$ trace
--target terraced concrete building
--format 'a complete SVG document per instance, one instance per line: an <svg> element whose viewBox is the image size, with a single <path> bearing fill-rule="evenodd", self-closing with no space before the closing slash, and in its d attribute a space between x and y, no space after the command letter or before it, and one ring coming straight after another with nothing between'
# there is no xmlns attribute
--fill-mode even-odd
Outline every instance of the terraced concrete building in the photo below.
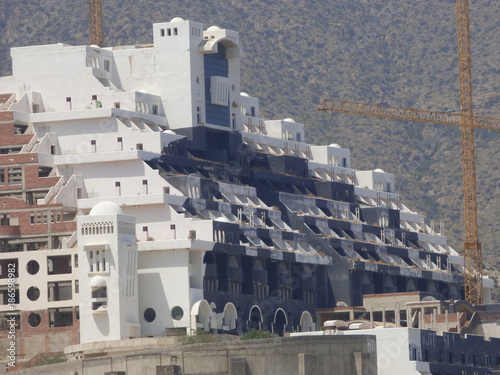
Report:
<svg viewBox="0 0 500 375"><path fill-rule="evenodd" d="M335 144L317 146L306 143L303 125L291 119L269 120L260 117L259 100L240 91L240 60L244 55L237 32L176 18L153 26L153 45L108 47L55 45L12 48L13 75L0 78L2 94L0 108L0 216L0 277L2 326L8 329L7 318L16 315L21 360L37 352L59 351L65 345L194 330L239 332L258 327L280 333L315 329L315 308L360 305L364 294L421 291L439 298L462 298L463 258L449 246L443 232L406 207L395 190L394 176L381 170L359 171L352 168L349 151ZM9 301L8 267L15 264L15 301ZM486 303L493 284L485 282Z"/></svg>

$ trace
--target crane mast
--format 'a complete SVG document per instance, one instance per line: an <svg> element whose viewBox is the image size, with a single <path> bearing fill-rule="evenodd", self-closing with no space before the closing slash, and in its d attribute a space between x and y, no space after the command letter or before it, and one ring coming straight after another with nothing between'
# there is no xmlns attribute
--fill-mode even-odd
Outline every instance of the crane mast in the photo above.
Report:
<svg viewBox="0 0 500 375"><path fill-rule="evenodd" d="M481 128L493 130L500 130L500 119L477 117L473 115L470 32L469 0L456 0L456 9L460 98L460 114L455 114L432 111L417 110L325 99L321 100L321 106L317 109L345 113L360 114L381 117L460 126L462 143L462 162L464 201L464 279L465 299L472 304L482 304L482 255L478 232L478 223L476 185L474 138L474 128Z"/></svg>
<svg viewBox="0 0 500 375"><path fill-rule="evenodd" d="M472 79L471 68L470 33L469 0L456 0L457 37L458 41L458 51L461 117L460 119L462 140L462 159L464 199L464 227L465 231L464 254L464 277L465 299L472 304L480 304L482 300L482 255L478 232L477 203L475 165L473 102L472 97Z"/></svg>
<svg viewBox="0 0 500 375"><path fill-rule="evenodd" d="M100 47L104 44L104 38L102 16L102 0L89 0L89 5L90 27L90 45L96 45Z"/></svg>

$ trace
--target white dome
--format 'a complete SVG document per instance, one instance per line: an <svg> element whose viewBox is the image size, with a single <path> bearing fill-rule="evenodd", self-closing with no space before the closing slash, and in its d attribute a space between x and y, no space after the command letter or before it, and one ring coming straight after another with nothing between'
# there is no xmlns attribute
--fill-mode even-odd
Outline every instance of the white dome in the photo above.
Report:
<svg viewBox="0 0 500 375"><path fill-rule="evenodd" d="M176 133L169 129L165 130L164 129L163 133L172 134L174 134L175 136Z"/></svg>
<svg viewBox="0 0 500 375"><path fill-rule="evenodd" d="M122 210L116 203L108 201L102 201L94 206L91 211L90 210L89 216L99 215L118 214L123 214Z"/></svg>
<svg viewBox="0 0 500 375"><path fill-rule="evenodd" d="M94 276L93 278L92 276L90 283L90 287L93 289L101 288L102 287L106 287L106 280L101 276Z"/></svg>
<svg viewBox="0 0 500 375"><path fill-rule="evenodd" d="M379 168L377 169L375 169L374 172L385 173L385 171Z"/></svg>
<svg viewBox="0 0 500 375"><path fill-rule="evenodd" d="M249 97L249 95L245 92L241 92L240 95L244 97Z"/></svg>
<svg viewBox="0 0 500 375"><path fill-rule="evenodd" d="M184 19L180 17L176 17L174 18L169 22L183 22L184 20Z"/></svg>
<svg viewBox="0 0 500 375"><path fill-rule="evenodd" d="M291 118L287 118L282 121L293 123L295 123L295 120Z"/></svg>
<svg viewBox="0 0 500 375"><path fill-rule="evenodd" d="M334 143L333 143L328 146L330 147L337 148L341 148L338 144Z"/></svg>
<svg viewBox="0 0 500 375"><path fill-rule="evenodd" d="M208 31L212 31L221 30L220 27L216 26L211 26L206 30Z"/></svg>

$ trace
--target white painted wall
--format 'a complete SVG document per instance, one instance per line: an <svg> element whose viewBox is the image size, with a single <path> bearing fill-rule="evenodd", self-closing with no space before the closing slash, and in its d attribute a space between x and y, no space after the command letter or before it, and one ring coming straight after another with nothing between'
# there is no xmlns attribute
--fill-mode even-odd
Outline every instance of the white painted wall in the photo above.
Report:
<svg viewBox="0 0 500 375"><path fill-rule="evenodd" d="M138 326L139 322L137 267L137 247L134 230L125 233L120 228L124 226L135 228L135 219L130 216L117 213L93 212L88 216L82 216L78 218L78 228L79 240L78 244L80 289L80 325L85 329L80 330L80 343L125 339L138 333L128 327L133 326ZM92 283L101 278L106 282L107 294L106 308L102 309L93 309L92 302ZM98 248L106 248L106 270L91 271L90 264L89 252ZM85 225L101 222L111 222L113 226L113 233L93 233L89 235L82 235ZM97 205L101 207L108 202Z"/></svg>

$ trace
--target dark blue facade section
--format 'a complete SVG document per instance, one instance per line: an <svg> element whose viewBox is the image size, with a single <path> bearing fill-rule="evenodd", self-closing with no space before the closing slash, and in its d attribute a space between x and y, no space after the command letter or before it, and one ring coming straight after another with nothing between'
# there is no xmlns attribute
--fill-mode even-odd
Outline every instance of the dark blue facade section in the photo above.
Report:
<svg viewBox="0 0 500 375"><path fill-rule="evenodd" d="M494 338L486 341L482 336L468 335L465 339L456 333L443 332L442 336L433 331L421 330L420 334L422 346L420 353L410 346L410 360L417 360L430 362L430 369L432 374L441 375L451 374L455 375L467 374L488 375L496 372L491 371L500 365L500 339Z"/></svg>
<svg viewBox="0 0 500 375"><path fill-rule="evenodd" d="M230 109L229 104L226 106L215 105L211 104L210 79L213 76L228 77L229 69L229 65L226 56L226 49L220 42L218 45L218 52L214 54L206 54L204 57L205 92L206 104L206 122L211 124L230 127Z"/></svg>

